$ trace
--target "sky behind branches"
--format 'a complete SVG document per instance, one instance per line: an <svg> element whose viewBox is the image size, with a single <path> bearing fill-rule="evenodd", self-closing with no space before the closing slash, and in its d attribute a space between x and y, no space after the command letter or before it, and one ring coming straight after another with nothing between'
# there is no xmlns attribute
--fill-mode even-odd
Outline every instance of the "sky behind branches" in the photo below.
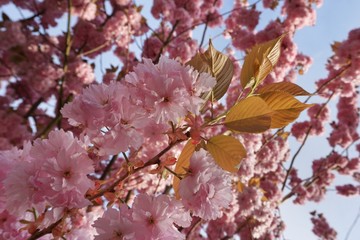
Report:
<svg viewBox="0 0 360 240"><path fill-rule="evenodd" d="M328 75L325 66L327 59L332 55L331 44L335 41L342 41L346 39L349 31L360 26L360 18L359 14L360 4L360 0L324 0L323 6L317 9L317 18L316 25L312 27L306 27L296 32L295 41L300 51L301 52L312 57L313 63L308 72L302 76L298 77L297 83L309 92L314 92L315 88L315 82L319 79L324 78ZM360 220L353 226L351 233L349 230L353 224L360 210L360 199L358 196L354 197L344 197L339 195L334 191L337 184L346 184L349 179L340 177L329 191L324 200L318 204L314 203L308 203L305 205L294 205L291 198L281 206L281 215L286 224L286 229L283 235L285 239L292 240L313 240L318 239L312 232L312 226L310 213L316 209L319 213L323 213L333 228L338 231L338 239L356 240L360 240ZM305 146L297 158L295 165L299 170L300 176L308 177L311 176L311 165L313 160L328 155L332 150L329 146L326 139L328 132L321 136L310 137ZM220 35L223 29L208 29L205 38L204 48L209 38L213 39L214 46L219 50L223 50L229 42ZM270 20L279 17L280 8L275 12L266 9L260 16L260 22L257 29L262 30ZM233 0L223 0L223 6L222 13L230 11L233 4ZM200 26L194 32L193 36L197 39L201 39L203 32L204 26ZM300 144L292 138L290 141L290 147L292 154L296 151ZM151 6L150 1L143 0L136 3L144 4L144 12L149 12ZM331 114L334 118L336 114L335 100L330 103L331 109ZM325 101L318 97L312 97L312 103ZM149 18L149 23L153 26L157 23ZM306 111L305 111L299 120L306 118ZM354 156L355 152L353 151L348 154ZM249 3L256 2L250 0Z"/></svg>
<svg viewBox="0 0 360 240"><path fill-rule="evenodd" d="M312 57L314 62L312 66L307 73L299 77L297 83L309 92L313 92L315 88L314 82L321 78L325 78L327 74L325 67L326 61L332 54L330 45L335 41L342 41L347 38L348 32L352 29L360 27L360 18L359 14L360 6L360 0L324 0L323 6L317 10L317 21L315 26L311 27L306 27L298 31L295 36L295 40L301 52ZM285 239L294 240L313 239L317 239L311 231L312 226L309 213L314 210L324 213L329 222L338 232L338 239L345 239L349 230L360 210L360 199L358 196L348 198L340 196L331 189L325 200L317 204L313 203L309 203L305 206L299 205L294 205L289 199L281 208L281 214L287 226L284 235ZM305 177L311 175L311 164L314 159L325 156L331 151L326 140L327 135L325 134L321 137L311 137L308 141L295 162L295 167L300 168L300 175ZM227 46L230 40L224 40L222 36L219 36L223 29L209 29L205 37L205 44L211 37L216 48L221 50ZM116 65L119 61L111 54L104 54L97 64L96 73L98 81L105 68L110 67L110 64ZM260 17L260 24L258 28L260 31L268 22L268 20L278 16L279 10L275 14L267 9ZM359 221L347 239L350 240L360 240L360 223ZM136 3L144 6L143 13L149 14L152 2L148 0L137 0ZM224 4L222 12L231 11L233 0L223 0ZM194 38L201 39L204 26L200 26L194 33ZM299 143L290 139L290 147L294 153L297 149ZM9 16L13 19L20 14L18 11L10 8ZM149 26L156 26L157 21L147 15ZM132 44L132 48L140 55L140 50L136 44ZM336 116L336 111L334 106L332 106L331 116ZM337 183L347 183L346 178L340 178ZM312 99L313 103L322 99L316 97ZM59 33L66 28L64 24L63 29L58 29ZM303 113L302 118L306 117L306 113ZM8 12L6 8L1 11ZM26 15L26 10L22 13ZM350 155L355 153L350 151ZM249 0L251 3L256 1Z"/></svg>

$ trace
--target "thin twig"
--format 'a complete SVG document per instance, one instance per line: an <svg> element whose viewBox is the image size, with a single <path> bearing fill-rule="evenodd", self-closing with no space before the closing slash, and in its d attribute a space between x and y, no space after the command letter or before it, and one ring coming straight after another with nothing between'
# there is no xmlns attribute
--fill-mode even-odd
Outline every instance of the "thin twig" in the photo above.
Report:
<svg viewBox="0 0 360 240"><path fill-rule="evenodd" d="M360 206L357 214L350 227L348 231L347 232L346 236L344 240L347 240L349 238L352 231L356 225L358 221L360 218Z"/></svg>
<svg viewBox="0 0 360 240"><path fill-rule="evenodd" d="M57 115L56 117L52 119L48 125L44 128L43 129L42 131L37 133L34 138L35 139L41 137L46 136L56 124L60 121L61 121L61 115ZM65 103L71 100L73 96L71 93L67 98L64 103Z"/></svg>
<svg viewBox="0 0 360 240"><path fill-rule="evenodd" d="M165 166L164 168L168 171L174 175L174 177L177 177L180 181L182 179L178 174L169 168L170 167Z"/></svg>
<svg viewBox="0 0 360 240"><path fill-rule="evenodd" d="M205 25L202 36L199 46L199 50L201 50L201 48L204 42L206 33L208 26L208 21L209 23L208 19L205 24Z"/></svg>
<svg viewBox="0 0 360 240"><path fill-rule="evenodd" d="M309 96L307 98L304 102L305 103L307 103L312 97L318 93L327 85L341 76L350 68L351 64L346 65L341 71L340 69L340 72L338 74L322 84L318 89Z"/></svg>
<svg viewBox="0 0 360 240"><path fill-rule="evenodd" d="M313 127L311 124L306 132L305 137L300 146L294 155L290 163L290 165L286 173L285 180L284 178L283 184L281 190L283 191L285 188L285 186L291 170L296 159L296 158L304 146L307 140L310 135L310 131L311 131ZM317 118L325 107L328 104L335 93L336 92L332 92L332 93L327 100L323 105L318 111L315 116L315 118Z"/></svg>
<svg viewBox="0 0 360 240"><path fill-rule="evenodd" d="M81 53L76 57L79 57L80 58L93 53L100 50L105 47L109 45L109 42L106 42L96 47L85 52Z"/></svg>
<svg viewBox="0 0 360 240"><path fill-rule="evenodd" d="M163 43L163 44L160 49L158 54L155 58L153 62L156 63L158 62L161 56L161 55L165 48L174 38L172 38L173 33L174 33L176 28L180 21L177 20L174 24L167 38Z"/></svg>
<svg viewBox="0 0 360 240"><path fill-rule="evenodd" d="M24 116L25 120L26 119L32 115L40 104L45 100L41 97L31 106L31 107L28 111Z"/></svg>
<svg viewBox="0 0 360 240"><path fill-rule="evenodd" d="M317 171L315 176L314 174L312 177L307 178L306 182L302 185L306 188L310 186L318 180L320 174L328 169L332 169L337 164L337 160L341 158L339 157L342 157L344 153L348 151L349 148L359 140L360 140L360 138L356 139L343 150L340 154L337 159L335 159L334 163L324 170L324 169L318 172ZM295 192L292 191L282 198L281 202L285 202L288 199L295 195ZM297 186L301 185L299 184L293 188L294 190Z"/></svg>
<svg viewBox="0 0 360 240"><path fill-rule="evenodd" d="M105 168L100 178L98 179L100 180L104 180L109 172L110 172L112 166L115 162L118 156L117 154L113 156Z"/></svg>
<svg viewBox="0 0 360 240"><path fill-rule="evenodd" d="M41 237L50 233L52 233L53 229L57 227L63 220L63 218L60 218L60 219L46 228L40 231L37 231L28 238L28 240L35 240L40 238Z"/></svg>
<svg viewBox="0 0 360 240"><path fill-rule="evenodd" d="M196 24L195 24L187 28L182 31L177 33L177 35L171 40L173 40L179 37L185 33L193 29L198 26L205 24L207 23L205 22L201 22ZM211 19L211 20L208 22L213 21L226 15L230 14L235 11L244 8L244 6L239 7L235 8L234 8L226 12L222 13L219 15ZM252 4L246 7L250 8L252 7L261 1L262 0L258 0Z"/></svg>
<svg viewBox="0 0 360 240"><path fill-rule="evenodd" d="M107 192L112 192L117 185L121 182L123 181L132 174L137 172L149 166L157 164L160 162L160 157L162 156L174 146L179 143L185 140L179 140L170 144L164 149L151 159L142 166L135 169L130 173L131 172L129 172L123 176L118 179L109 186L104 189L93 195L88 197L88 201L89 199L90 201L102 196Z"/></svg>
<svg viewBox="0 0 360 240"><path fill-rule="evenodd" d="M65 77L68 69L68 62L70 54L71 46L72 43L71 38L71 21L72 15L71 17L72 5L72 0L67 0L68 9L67 24L67 28L65 46L64 62L63 69L64 74L63 76L58 83L59 87L58 105L57 110L57 116L61 116L61 115L60 111L63 105L63 85L65 81ZM61 121L58 122L58 126L60 129L61 125Z"/></svg>
<svg viewBox="0 0 360 240"><path fill-rule="evenodd" d="M192 227L191 227L186 235L186 238L184 239L189 239L189 238L193 231L195 229L201 224L202 220L203 219L199 218L196 223L193 224Z"/></svg>

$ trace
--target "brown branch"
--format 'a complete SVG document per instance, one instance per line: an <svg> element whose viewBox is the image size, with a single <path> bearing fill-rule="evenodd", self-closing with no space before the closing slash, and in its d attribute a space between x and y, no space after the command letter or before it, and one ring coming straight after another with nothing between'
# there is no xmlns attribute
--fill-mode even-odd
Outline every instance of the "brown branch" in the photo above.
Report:
<svg viewBox="0 0 360 240"><path fill-rule="evenodd" d="M183 34L193 29L198 26L205 24L206 24L206 21L204 22L197 23L189 27L178 33L177 34L172 40L173 40L179 37ZM217 17L211 19L209 22L213 21L226 15L230 14L235 11L241 9L245 7L244 6L240 7L234 8L217 16ZM252 4L246 7L250 8L254 6L262 0L258 0Z"/></svg>
<svg viewBox="0 0 360 240"><path fill-rule="evenodd" d="M195 229L201 224L202 220L200 217L197 221L197 222L194 223L189 230L190 231L186 234L186 238L184 239L189 239L190 236Z"/></svg>
<svg viewBox="0 0 360 240"><path fill-rule="evenodd" d="M44 100L41 96L31 107L28 111L24 116L25 120L26 119L32 115L36 110L38 107Z"/></svg>
<svg viewBox="0 0 360 240"><path fill-rule="evenodd" d="M61 121L61 115L57 115L56 117L52 119L48 125L40 132L39 132L35 135L34 139L41 137L46 136L56 124L60 121ZM72 99L73 95L71 93L67 98L64 103L66 103Z"/></svg>
<svg viewBox="0 0 360 240"><path fill-rule="evenodd" d="M154 157L141 167L140 167L136 169L131 173L135 173L150 165L157 164L160 162L159 158L174 146L185 140L179 140L170 144L164 149ZM108 192L113 191L116 186L122 181L126 179L126 178L130 176L130 175L129 171L128 173L117 180L112 184L108 187L102 190L96 194L87 198L90 201L102 196L104 193ZM64 217L52 224L48 227L40 231L35 232L28 240L34 240L52 232L52 230L56 227L63 221ZM127 199L128 198L129 198L131 193L128 193Z"/></svg>
<svg viewBox="0 0 360 240"><path fill-rule="evenodd" d="M294 155L290 163L290 165L286 173L285 179L284 179L281 190L283 191L285 188L287 180L291 171L296 158L304 146L308 138L313 127L311 124L306 132L305 137L300 146ZM332 92L332 93L327 100L323 105L318 111L315 116L316 119L320 114L321 112L330 101L333 96L334 96L335 92Z"/></svg>
<svg viewBox="0 0 360 240"><path fill-rule="evenodd" d="M206 33L208 27L208 23L209 21L207 18L207 22L206 20L205 26L203 31L201 40L199 46L199 50L201 50L201 48L204 42Z"/></svg>
<svg viewBox="0 0 360 240"><path fill-rule="evenodd" d="M68 68L68 62L70 54L72 42L71 39L71 18L72 4L72 0L67 0L68 9L67 24L66 40L65 45L64 61L63 70L64 74L63 76L58 83L59 87L59 92L57 110L57 116L61 116L61 115L60 111L63 105L63 85L65 81L65 76L67 72ZM61 126L61 121L58 121L57 124L60 129Z"/></svg>
<svg viewBox="0 0 360 240"><path fill-rule="evenodd" d="M46 228L44 228L44 229L40 231L38 230L27 239L29 240L35 240L40 238L41 237L50 233L52 233L53 229L57 227L63 220L63 218L60 219Z"/></svg>
<svg viewBox="0 0 360 240"><path fill-rule="evenodd" d="M179 143L185 140L179 140L170 144L164 149L151 159L142 166L135 169L130 173L131 172L126 172L128 173L118 179L109 186L104 189L93 195L88 197L88 201L89 199L90 201L102 196L107 192L112 192L119 183L123 181L132 174L138 172L143 169L147 167L152 165L159 164L160 162L160 157L162 156L174 146Z"/></svg>
<svg viewBox="0 0 360 240"><path fill-rule="evenodd" d="M98 46L83 53L81 53L76 57L79 57L80 58L93 53L100 50L105 47L109 45L109 42L106 42Z"/></svg>
<svg viewBox="0 0 360 240"><path fill-rule="evenodd" d="M158 63L159 60L165 48L171 41L175 39L175 38L176 37L172 38L173 33L174 33L176 28L180 21L177 20L174 24L167 38L163 43L163 44L160 49L159 52L153 61L154 63Z"/></svg>
<svg viewBox="0 0 360 240"><path fill-rule="evenodd" d="M239 233L245 226L246 228L246 225L250 222L251 218L252 217L248 217L245 221L246 222L244 222L239 226L238 227L233 235L229 236L226 236L221 239L221 240L225 240L232 239L234 235Z"/></svg>
<svg viewBox="0 0 360 240"><path fill-rule="evenodd" d="M98 179L100 180L104 180L109 172L110 172L112 165L114 164L118 157L118 155L117 154L113 156L105 168L100 178Z"/></svg>
<svg viewBox="0 0 360 240"><path fill-rule="evenodd" d="M360 140L360 138L356 139L344 149L343 150L333 164L329 166L329 168L321 170L317 172L313 176L308 178L304 184L303 182L303 187L307 188L317 181L319 179L319 175L325 171L329 170L327 169L332 169L336 166L337 162L349 148L359 140ZM295 195L295 192L292 191L285 195L281 201L282 202L283 202ZM300 184L296 186L293 189L300 185Z"/></svg>
<svg viewBox="0 0 360 240"><path fill-rule="evenodd" d="M358 221L360 218L360 208L359 206L358 212L353 221L346 234L345 239L346 240L348 240L352 231L356 225Z"/></svg>
<svg viewBox="0 0 360 240"><path fill-rule="evenodd" d="M349 64L342 68L339 73L335 76L331 78L327 81L322 84L318 89L309 96L308 97L304 102L305 103L307 103L311 98L313 96L320 92L324 87L341 76L350 68L351 64Z"/></svg>

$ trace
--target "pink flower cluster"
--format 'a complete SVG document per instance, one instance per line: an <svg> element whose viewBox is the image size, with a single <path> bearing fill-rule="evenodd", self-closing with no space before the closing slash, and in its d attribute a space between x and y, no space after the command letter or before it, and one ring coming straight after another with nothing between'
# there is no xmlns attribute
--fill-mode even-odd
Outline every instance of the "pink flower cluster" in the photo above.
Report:
<svg viewBox="0 0 360 240"><path fill-rule="evenodd" d="M356 173L360 168L360 161L359 157L350 159L346 158L335 152L333 152L325 158L318 159L313 161L312 168L313 173L311 178L306 181L302 181L299 177L296 169L292 169L290 173L290 186L292 187L292 191L295 195L294 203L300 204L304 204L306 200L320 202L324 197L328 188L334 183L335 177L335 170L340 174L347 175L351 175ZM358 194L357 187L351 184L344 185L335 187L340 194L347 196Z"/></svg>
<svg viewBox="0 0 360 240"><path fill-rule="evenodd" d="M159 28L154 30L154 34L145 40L143 50L143 56L155 60L159 57L162 52L168 52L171 58L179 57L183 63L187 62L195 54L198 47L198 43L192 36L192 29L196 26L202 23L206 24L210 27L214 27L219 26L222 22L222 17L219 13L219 9L222 4L222 0L210 0L206 1L202 0L189 1L179 0L155 0L151 10L151 12L155 18L161 20ZM170 43L169 40L173 40Z"/></svg>
<svg viewBox="0 0 360 240"><path fill-rule="evenodd" d="M225 21L226 29L227 29L225 34L231 36L233 46L238 49L245 50L250 48L256 44L255 38L253 32L259 21L260 12L254 7L249 7L248 4L243 2L244 1L237 0L234 4L233 8L236 9L229 16Z"/></svg>
<svg viewBox="0 0 360 240"><path fill-rule="evenodd" d="M17 220L27 216L26 211L32 209L40 214L49 206L54 209L59 208L81 208L87 206L90 202L84 198L87 191L95 185L87 176L94 171L92 164L81 142L70 132L65 132L62 130L57 130L49 133L49 139L41 140L36 140L32 146L30 143L24 145L24 150L14 149L2 152L1 159L2 165L0 189L2 189L0 196L0 207L1 212L8 211L13 217L9 217L7 221L11 221L12 218Z"/></svg>
<svg viewBox="0 0 360 240"><path fill-rule="evenodd" d="M270 132L262 135L246 134L241 135L241 140L248 151L248 156L242 160L238 174L238 178L243 185L242 190L238 195L239 209L236 215L236 221L238 225L242 225L246 224L248 227L241 230L240 235L244 238L258 238L263 237L272 239L279 235L283 228L283 224L281 220L277 215L277 210L278 204L281 200L282 196L280 184L284 181L285 174L284 169L280 166L289 158L289 148L288 144L283 138L278 137L268 142L267 141L271 136Z"/></svg>
<svg viewBox="0 0 360 240"><path fill-rule="evenodd" d="M282 8L282 14L287 16L286 21L285 19L284 23L289 29L290 30L303 28L305 26L311 26L315 24L316 18L316 13L314 9L313 9L311 5L311 1L307 0L286 0Z"/></svg>
<svg viewBox="0 0 360 240"><path fill-rule="evenodd" d="M176 125L190 112L197 115L204 100L200 98L201 94L211 89L215 84L215 79L206 73L199 73L191 67L184 67L179 62L161 56L159 63L155 66L149 59L144 59L144 63L138 64L132 73L128 74L122 82L113 82L109 84L93 85L84 90L82 95L77 96L74 101L64 106L62 113L64 117L69 118L70 125L81 127L85 135L89 137L92 144L100 156L112 155L127 151L129 147L136 149L140 147L145 138L163 135L170 127L169 121Z"/></svg>
<svg viewBox="0 0 360 240"><path fill-rule="evenodd" d="M232 196L230 176L223 171L205 151L201 149L197 152L195 152L191 158L187 176L180 181L179 192L183 203L186 208L191 210L193 215L201 218L205 220L213 220L221 217L223 213L222 210L228 207L232 200Z"/></svg>
<svg viewBox="0 0 360 240"><path fill-rule="evenodd" d="M358 139L359 139L359 135L357 129L359 125L357 103L358 103L359 95L355 89L360 85L359 71L360 61L359 47L360 45L359 35L360 37L360 29L355 29L349 32L348 39L342 42L336 42L333 46L334 55L333 55L328 63L327 68L329 72L327 77L316 82L322 96L328 97L332 94L340 95L337 106L338 111L337 116L338 121L331 123L332 131L328 139L329 143L332 147L339 146L345 148Z"/></svg>
<svg viewBox="0 0 360 240"><path fill-rule="evenodd" d="M307 113L310 119L309 121L297 122L292 125L291 130L292 135L299 141L303 141L308 131L310 136L313 135L320 135L325 132L325 125L328 121L330 118L329 108L327 105L321 104L315 104L313 107L309 108L308 112Z"/></svg>
<svg viewBox="0 0 360 240"><path fill-rule="evenodd" d="M124 204L120 205L119 210L112 208L108 209L101 218L95 221L94 226L99 234L95 238L96 240L119 239L137 239L141 240L154 239L185 239L185 235L178 230L176 226L181 227L190 227L191 219L189 212L185 210L181 203L172 199L165 195L161 195L156 197L152 197L146 194L139 194L136 197L131 209L130 209Z"/></svg>
<svg viewBox="0 0 360 240"><path fill-rule="evenodd" d="M226 27L225 35L230 35L233 46L240 50L249 50L253 45L274 39L283 34L287 33L282 42L280 58L272 73L265 79L264 83L269 83L283 81L295 82L297 71L301 74L307 71L312 62L310 57L298 52L297 47L293 40L295 31L305 26L312 25L315 23L315 11L307 0L285 1L282 7L282 13L285 17L283 21L277 19L268 23L265 28L256 32L255 29L258 25L260 12L256 8L257 4L249 5L246 1L238 1L234 2L233 11L225 21ZM281 2L278 1L264 1L264 6L274 8Z"/></svg>
<svg viewBox="0 0 360 240"><path fill-rule="evenodd" d="M337 233L329 224L323 214L316 214L316 212L312 213L311 214L313 215L311 219L312 222L314 226L313 227L313 231L315 235L322 239L327 240L333 240L337 239Z"/></svg>
<svg viewBox="0 0 360 240"><path fill-rule="evenodd" d="M333 129L328 139L330 146L334 147L338 145L344 148L348 146L360 137L358 131L359 122L358 115L359 114L358 109L358 94L354 93L354 95L350 97L341 97L337 105L338 111L337 115L338 121L330 124Z"/></svg>

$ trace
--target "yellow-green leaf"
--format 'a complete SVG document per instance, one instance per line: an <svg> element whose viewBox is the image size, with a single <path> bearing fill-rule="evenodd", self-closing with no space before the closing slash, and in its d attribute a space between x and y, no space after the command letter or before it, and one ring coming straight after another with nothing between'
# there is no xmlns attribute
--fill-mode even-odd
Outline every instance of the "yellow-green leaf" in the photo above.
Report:
<svg viewBox="0 0 360 240"><path fill-rule="evenodd" d="M231 172L237 172L241 161L246 155L246 151L242 144L236 139L230 136L218 135L208 140L206 147L218 165L225 170Z"/></svg>
<svg viewBox="0 0 360 240"><path fill-rule="evenodd" d="M272 70L274 66L277 62L279 58L280 54L281 41L285 35L281 35L281 36L273 40L260 44L254 46L245 58L240 77L242 88L250 87L255 88Z"/></svg>
<svg viewBox="0 0 360 240"><path fill-rule="evenodd" d="M275 112L272 116L271 124L271 128L280 128L285 126L297 119L300 113L305 109L313 105L307 104L302 103L295 98L290 94L285 92L275 91L273 92L267 92L259 96L268 104L268 106Z"/></svg>
<svg viewBox="0 0 360 240"><path fill-rule="evenodd" d="M203 53L198 53L186 64L193 67L200 72L206 72L210 74L215 78L217 82L213 89L214 98L219 100L226 92L229 86L233 76L233 64L231 60L227 56L216 50L212 44L211 39L209 42L209 48Z"/></svg>
<svg viewBox="0 0 360 240"><path fill-rule="evenodd" d="M189 168L190 164L190 159L194 152L196 147L197 146L191 142L194 140L190 139L189 139L187 143L185 145L177 161L176 166L174 172L178 174L179 175L185 174L186 173L186 169ZM179 199L180 197L178 191L179 189L180 179L175 176L173 178L173 190L174 188L176 198Z"/></svg>
<svg viewBox="0 0 360 240"><path fill-rule="evenodd" d="M207 60L204 55L204 53L197 53L191 60L186 63L186 65L189 65L196 69L197 71L202 72L206 72L211 74L211 68L207 61Z"/></svg>
<svg viewBox="0 0 360 240"><path fill-rule="evenodd" d="M279 82L277 83L272 83L264 86L260 88L257 92L258 94L262 94L268 92L275 91L279 91L288 93L294 96L305 96L312 95L299 86L293 83L289 82Z"/></svg>
<svg viewBox="0 0 360 240"><path fill-rule="evenodd" d="M230 109L225 119L225 125L229 128L233 130L241 132L256 133L260 133L265 131L269 129L271 125L271 116L273 112L262 98L256 96L252 96L240 101L234 106Z"/></svg>

